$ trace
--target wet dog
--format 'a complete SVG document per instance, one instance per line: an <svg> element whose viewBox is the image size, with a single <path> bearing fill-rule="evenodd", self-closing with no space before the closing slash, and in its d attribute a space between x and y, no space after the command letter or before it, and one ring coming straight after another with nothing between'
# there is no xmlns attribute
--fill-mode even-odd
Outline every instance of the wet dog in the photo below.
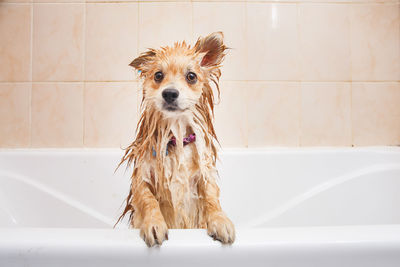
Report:
<svg viewBox="0 0 400 267"><path fill-rule="evenodd" d="M142 82L143 97L141 107L142 112L137 128L136 138L126 150L120 164L126 162L133 165L131 188L122 217L129 213L132 227L140 229L140 234L148 246L161 245L163 241L168 239L168 228L205 228L211 237L224 243L233 243L235 239L234 225L222 210L219 201L219 189L216 180L218 174L216 169L217 149L215 143L217 139L213 125L214 91L219 94L218 82L221 74L220 68L227 48L224 44L222 32L216 32L198 40L193 47L183 42L177 43L173 46L147 50L129 64L136 69Z"/></svg>

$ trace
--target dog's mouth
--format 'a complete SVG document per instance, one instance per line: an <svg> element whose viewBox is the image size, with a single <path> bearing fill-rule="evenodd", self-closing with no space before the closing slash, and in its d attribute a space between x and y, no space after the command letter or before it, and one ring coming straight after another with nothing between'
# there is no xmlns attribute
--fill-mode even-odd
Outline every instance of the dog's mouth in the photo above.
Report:
<svg viewBox="0 0 400 267"><path fill-rule="evenodd" d="M163 105L163 109L169 111L173 112L176 111L180 110L180 109L176 103L164 103Z"/></svg>

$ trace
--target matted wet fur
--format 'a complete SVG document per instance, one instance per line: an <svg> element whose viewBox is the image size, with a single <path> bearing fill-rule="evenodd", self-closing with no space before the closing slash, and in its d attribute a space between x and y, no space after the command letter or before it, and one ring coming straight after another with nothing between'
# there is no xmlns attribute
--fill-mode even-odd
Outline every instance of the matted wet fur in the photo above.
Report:
<svg viewBox="0 0 400 267"><path fill-rule="evenodd" d="M129 165L133 164L133 172L130 192L127 198L126 207L120 219L129 213L132 227L140 229L140 234L148 246L160 244L168 238L168 228L205 228L210 236L224 243L232 243L235 238L234 226L222 210L219 201L219 189L216 183L217 173L216 167L217 151L215 144L217 140L213 124L214 102L213 84L219 96L218 80L221 74L220 67L227 48L223 42L223 33L215 32L204 38L199 38L193 48L184 42L175 43L173 47L162 47L158 49L150 49L143 53L130 64L138 71L143 82L143 96L141 106L142 113L137 127L136 137L132 144L127 148L119 166L125 162ZM181 140L191 134L196 134L196 141L185 146ZM167 145L172 137L176 138L176 146Z"/></svg>

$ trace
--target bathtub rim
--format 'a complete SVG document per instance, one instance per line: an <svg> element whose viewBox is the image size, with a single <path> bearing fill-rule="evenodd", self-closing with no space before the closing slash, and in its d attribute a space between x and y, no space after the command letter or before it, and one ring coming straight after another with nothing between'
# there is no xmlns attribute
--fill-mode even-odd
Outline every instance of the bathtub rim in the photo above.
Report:
<svg viewBox="0 0 400 267"><path fill-rule="evenodd" d="M285 249L293 247L314 248L346 248L387 246L400 252L400 224L387 224L385 225L361 225L327 226L289 227L237 228L237 240L232 246L224 245L217 241L213 241L207 234L205 229L169 229L169 239L160 248L170 249L188 247L219 247L223 249L232 249L253 246L268 247L278 249ZM51 250L66 249L72 252L87 246L91 249L98 249L110 247L118 247L123 249L136 248L148 248L140 237L138 229L71 228L44 228L23 227L19 228L0 228L0 254L11 249L24 250L39 246L43 250Z"/></svg>

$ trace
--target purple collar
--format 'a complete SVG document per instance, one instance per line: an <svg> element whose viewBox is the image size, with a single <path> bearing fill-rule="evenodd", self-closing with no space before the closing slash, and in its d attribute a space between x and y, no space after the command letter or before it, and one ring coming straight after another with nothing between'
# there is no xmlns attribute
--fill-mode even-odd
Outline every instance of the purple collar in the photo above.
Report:
<svg viewBox="0 0 400 267"><path fill-rule="evenodd" d="M196 135L193 133L183 139L183 144L184 146L194 142L196 141ZM166 155L168 155L168 147L169 145L174 146L176 146L176 138L174 137L172 137L168 143L166 151ZM156 155L156 152L153 147L152 150L152 154L155 158Z"/></svg>
<svg viewBox="0 0 400 267"><path fill-rule="evenodd" d="M193 134L190 134L187 138L186 136L183 140L183 144L184 146L194 142L196 141L196 136L193 132ZM176 144L176 138L174 137L172 137L168 143L168 145L170 145L175 146Z"/></svg>

